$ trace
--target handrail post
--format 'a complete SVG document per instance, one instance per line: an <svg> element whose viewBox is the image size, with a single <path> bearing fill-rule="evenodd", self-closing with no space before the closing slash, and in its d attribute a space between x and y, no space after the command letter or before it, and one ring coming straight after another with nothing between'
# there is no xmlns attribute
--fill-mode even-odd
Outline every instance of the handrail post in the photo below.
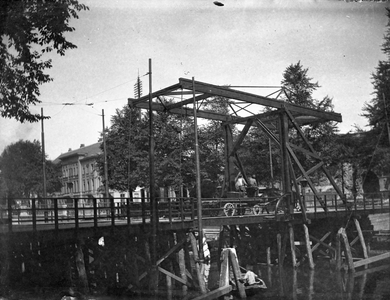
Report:
<svg viewBox="0 0 390 300"><path fill-rule="evenodd" d="M364 213L366 210L366 197L364 193L363 195L363 207Z"/></svg>
<svg viewBox="0 0 390 300"><path fill-rule="evenodd" d="M32 218L33 228L33 232L36 232L36 226L37 228L36 220L37 222L36 217L36 204L35 200L37 199L33 198L31 199L32 203L31 202L32 206Z"/></svg>
<svg viewBox="0 0 390 300"><path fill-rule="evenodd" d="M383 193L380 193L381 204L381 208L383 211Z"/></svg>
<svg viewBox="0 0 390 300"><path fill-rule="evenodd" d="M111 225L114 226L115 226L115 207L114 198L110 198L109 200L110 200L111 218Z"/></svg>
<svg viewBox="0 0 390 300"><path fill-rule="evenodd" d="M78 213L79 215L78 204L78 198L74 198L74 207L75 223L75 228L78 233L79 225L79 217Z"/></svg>
<svg viewBox="0 0 390 300"><path fill-rule="evenodd" d="M8 231L11 232L12 232L13 213L12 208L12 198L8 198L7 200L8 210Z"/></svg>
<svg viewBox="0 0 390 300"><path fill-rule="evenodd" d="M94 227L97 228L98 226L98 213L97 204L97 200L94 196L93 199L93 215Z"/></svg>
<svg viewBox="0 0 390 300"><path fill-rule="evenodd" d="M169 221L171 225L172 223L172 210L171 199L172 198L168 197L168 205L169 213L168 211L169 215Z"/></svg>
<svg viewBox="0 0 390 300"><path fill-rule="evenodd" d="M58 198L52 200L54 200L54 216L55 230L58 231L59 227L59 220L58 215L59 217L58 210ZM63 213L62 214L63 216Z"/></svg>
<svg viewBox="0 0 390 300"><path fill-rule="evenodd" d="M146 218L145 214L146 216L145 201L145 192L143 188L141 191L141 211L142 223L144 226L146 222Z"/></svg>
<svg viewBox="0 0 390 300"><path fill-rule="evenodd" d="M129 191L130 195L131 196L126 199L126 211L127 221L127 225L130 225L131 224L131 220L130 203L134 202L133 201L133 198L132 191Z"/></svg>

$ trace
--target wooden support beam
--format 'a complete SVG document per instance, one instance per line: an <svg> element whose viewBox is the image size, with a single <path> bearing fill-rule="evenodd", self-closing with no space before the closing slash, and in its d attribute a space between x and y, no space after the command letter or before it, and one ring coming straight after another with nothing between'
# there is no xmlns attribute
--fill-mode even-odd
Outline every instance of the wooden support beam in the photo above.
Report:
<svg viewBox="0 0 390 300"><path fill-rule="evenodd" d="M232 291L232 287L231 285L227 285L218 288L214 290L209 292L205 295L201 295L192 299L193 300L208 300L217 299L220 297L230 293Z"/></svg>
<svg viewBox="0 0 390 300"><path fill-rule="evenodd" d="M168 104L165 106L168 111L172 110L173 109L180 108L188 104L192 104L194 101L195 100L196 102L207 98L211 96L212 95L206 94L201 94L203 95L196 96L195 99L192 97L176 103ZM190 92L191 96L193 93L194 92ZM179 93L180 95L180 92Z"/></svg>
<svg viewBox="0 0 390 300"><path fill-rule="evenodd" d="M355 217L354 219L355 227L356 227L358 234L359 239L362 247L363 252L363 256L365 259L368 258L368 253L365 241L364 236L362 232L361 227L359 222Z"/></svg>
<svg viewBox="0 0 390 300"><path fill-rule="evenodd" d="M316 242L318 243L312 248L312 251L316 250L319 246L320 244L332 251L335 252L336 250L336 249L332 247L325 243L324 244L324 240L330 235L330 232L329 232L323 236L325 237L320 238L322 239L317 239L317 238L311 235L310 234L310 238Z"/></svg>
<svg viewBox="0 0 390 300"><path fill-rule="evenodd" d="M178 89L181 88L180 84L175 84L160 90L152 93L151 95L152 99L156 97L165 95L168 93ZM132 107L133 107L142 102L146 102L150 100L149 95L146 95L137 99L132 98L128 98L128 105Z"/></svg>
<svg viewBox="0 0 390 300"><path fill-rule="evenodd" d="M158 267L158 270L164 274L181 283L184 285L190 286L191 288L191 284L188 281L184 280L178 276L172 273L161 267Z"/></svg>
<svg viewBox="0 0 390 300"><path fill-rule="evenodd" d="M231 125L225 125L224 128L225 151L224 155L225 161L225 185L228 185L227 186L224 191L233 191L235 190L234 159L234 158L228 155L230 154L233 147L233 135Z"/></svg>
<svg viewBox="0 0 390 300"><path fill-rule="evenodd" d="M77 270L78 271L79 281L81 284L83 294L84 293L89 293L89 287L87 274L85 266L84 256L82 248L82 243L78 242L76 246L76 253L75 257Z"/></svg>
<svg viewBox="0 0 390 300"><path fill-rule="evenodd" d="M336 270L341 270L342 266L342 259L341 252L342 254L341 247L341 237L338 233L336 236L336 250L335 254L336 264Z"/></svg>
<svg viewBox="0 0 390 300"><path fill-rule="evenodd" d="M201 110L197 110L197 117L201 118L214 120L223 122L227 120L233 118L233 119L237 118L233 116L222 115L218 113L210 111ZM193 108L182 107L180 108L173 108L168 111L173 114L189 116L194 116ZM153 102L151 106L153 111L158 111L163 112L167 111L167 108L161 104ZM142 102L137 104L137 108L145 109L149 110L149 104L146 102Z"/></svg>
<svg viewBox="0 0 390 300"><path fill-rule="evenodd" d="M204 294L206 293L205 283L203 275L201 273L200 263L198 253L198 248L196 239L193 233L189 233L193 254L195 265L196 273L198 281L199 287L201 293Z"/></svg>
<svg viewBox="0 0 390 300"><path fill-rule="evenodd" d="M288 224L289 232L290 241L290 245L292 260L292 264L293 268L295 268L297 267L296 254L295 249L295 245L294 230L292 225L290 221Z"/></svg>
<svg viewBox="0 0 390 300"><path fill-rule="evenodd" d="M270 107L278 108L282 108L287 107L291 111L310 116L326 121L334 121L341 122L342 120L341 115L336 113L330 112L326 112L322 110L314 109L300 106L295 104L287 103L283 101L262 96L256 95L241 91L231 89L231 88L208 84L199 81L195 81L195 89L197 92L201 92L223 97L240 100L244 101L248 103L252 103ZM186 89L192 89L192 81L184 78L179 78L179 81L182 87Z"/></svg>
<svg viewBox="0 0 390 300"><path fill-rule="evenodd" d="M239 292L239 295L241 299L245 299L246 297L245 287L244 286L242 282L240 281L241 277L241 273L240 268L238 263L238 259L236 254L235 249L229 249L230 255L230 259L233 271L234 279L235 277L235 282Z"/></svg>
<svg viewBox="0 0 390 300"><path fill-rule="evenodd" d="M184 249L180 249L178 253L179 266L181 279L182 279L184 283L182 287L183 295L186 295L187 291L187 286L188 282L186 274L185 253L184 255Z"/></svg>
<svg viewBox="0 0 390 300"><path fill-rule="evenodd" d="M244 127L236 141L233 147L233 148L229 154L229 156L231 156L235 155L237 151L241 145L249 130L253 123L253 119L249 119L246 123Z"/></svg>
<svg viewBox="0 0 390 300"><path fill-rule="evenodd" d="M321 158L317 153L313 152L310 151L298 146L291 143L289 143L289 144L291 148L301 152L304 154L314 158L315 159L316 159L320 160Z"/></svg>
<svg viewBox="0 0 390 300"><path fill-rule="evenodd" d="M158 260L157 259L156 265L158 265L160 264L173 253L178 250L178 249L182 247L182 246L186 241L186 239L183 239L168 251Z"/></svg>
<svg viewBox="0 0 390 300"><path fill-rule="evenodd" d="M354 266L352 254L351 250L346 233L344 228L342 226L337 233L340 237L340 241L341 240L344 246L344 251L348 267L348 268L350 272L354 272Z"/></svg>
<svg viewBox="0 0 390 300"><path fill-rule="evenodd" d="M307 255L309 262L309 267L311 270L314 269L314 263L313 259L312 250L310 244L310 239L309 232L308 228L306 224L303 224L304 231L305 237L305 244Z"/></svg>
<svg viewBox="0 0 390 300"><path fill-rule="evenodd" d="M364 259L353 263L353 267L355 268L372 263L378 261L390 258L390 252L388 252L379 255Z"/></svg>
<svg viewBox="0 0 390 300"><path fill-rule="evenodd" d="M284 258L283 260L282 247L282 238L280 233L277 234L277 239L278 255L278 262L279 270L283 269L283 262Z"/></svg>

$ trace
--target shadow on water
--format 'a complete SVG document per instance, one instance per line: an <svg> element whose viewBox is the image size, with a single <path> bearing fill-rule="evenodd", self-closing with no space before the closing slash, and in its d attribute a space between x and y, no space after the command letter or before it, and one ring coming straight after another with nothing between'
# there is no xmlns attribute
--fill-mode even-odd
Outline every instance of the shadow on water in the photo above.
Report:
<svg viewBox="0 0 390 300"><path fill-rule="evenodd" d="M281 273L277 267L258 266L257 272L266 283L268 288L266 292L254 296L249 299L308 299L312 300L325 299L339 300L372 299L390 299L390 265L388 260L387 264L352 273L336 271L329 267L329 262L318 262L314 271L307 268L299 268L295 270L291 267L286 267Z"/></svg>

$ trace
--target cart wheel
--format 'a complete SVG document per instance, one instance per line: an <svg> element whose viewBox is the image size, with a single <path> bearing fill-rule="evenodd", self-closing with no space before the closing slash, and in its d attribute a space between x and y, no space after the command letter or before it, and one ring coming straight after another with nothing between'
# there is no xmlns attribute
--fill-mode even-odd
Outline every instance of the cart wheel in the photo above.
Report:
<svg viewBox="0 0 390 300"><path fill-rule="evenodd" d="M234 215L236 210L234 204L230 203L226 203L224 206L223 211L224 209L224 214L227 216L232 216Z"/></svg>
<svg viewBox="0 0 390 300"><path fill-rule="evenodd" d="M261 208L260 206L256 204L256 205L253 206L252 211L254 215L259 215L261 212Z"/></svg>

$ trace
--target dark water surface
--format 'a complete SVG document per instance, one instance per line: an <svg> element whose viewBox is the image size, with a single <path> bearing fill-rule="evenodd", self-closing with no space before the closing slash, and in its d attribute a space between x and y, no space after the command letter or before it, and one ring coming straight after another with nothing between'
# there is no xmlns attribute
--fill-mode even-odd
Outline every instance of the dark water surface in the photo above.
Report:
<svg viewBox="0 0 390 300"><path fill-rule="evenodd" d="M316 264L315 270L310 270L305 267L300 267L295 270L290 267L286 267L280 272L278 266L274 266L268 267L263 265L255 266L255 272L260 275L268 287L266 291L248 298L256 300L285 299L294 299L322 300L326 299L337 300L346 300L365 299L386 300L390 299L390 261L386 261L366 269L362 268L358 269L355 273L341 272L332 269L327 261L323 261ZM16 293L7 298L0 298L1 299L8 299L33 300L37 299L60 300L61 298L57 292L41 294L37 293ZM128 295L114 296L96 295L86 296L85 299L92 300L137 299L169 299L168 295L162 295L153 297L149 296L132 296ZM216 287L218 283L218 271L215 263L211 267L209 277L209 287L212 289ZM170 299L182 299L183 296L174 296ZM193 295L190 299L197 295L191 291ZM233 299L239 299L235 297Z"/></svg>

